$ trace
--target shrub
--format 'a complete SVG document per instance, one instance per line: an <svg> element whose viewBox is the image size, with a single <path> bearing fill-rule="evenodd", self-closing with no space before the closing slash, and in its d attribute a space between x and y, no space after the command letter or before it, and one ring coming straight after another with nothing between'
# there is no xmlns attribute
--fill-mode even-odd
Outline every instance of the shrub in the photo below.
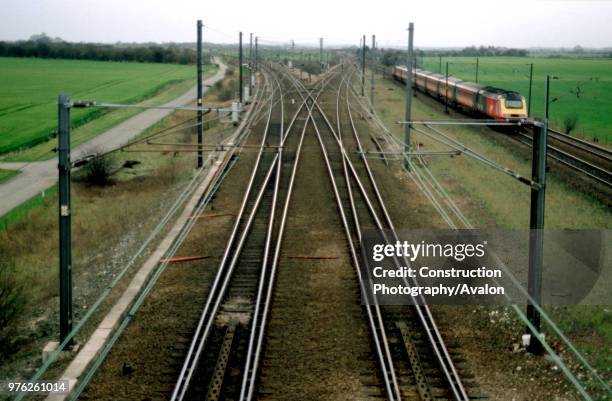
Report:
<svg viewBox="0 0 612 401"><path fill-rule="evenodd" d="M107 155L106 156L96 157L89 161L83 168L84 172L83 180L90 185L103 186L110 184L113 172L112 165L112 158Z"/></svg>
<svg viewBox="0 0 612 401"><path fill-rule="evenodd" d="M224 101L230 100L234 98L234 92L231 87L225 87L220 91L218 96L219 100Z"/></svg>
<svg viewBox="0 0 612 401"><path fill-rule="evenodd" d="M574 114L569 115L564 117L563 123L565 131L568 135L573 131L574 131L577 125L578 121L578 115L574 113Z"/></svg>

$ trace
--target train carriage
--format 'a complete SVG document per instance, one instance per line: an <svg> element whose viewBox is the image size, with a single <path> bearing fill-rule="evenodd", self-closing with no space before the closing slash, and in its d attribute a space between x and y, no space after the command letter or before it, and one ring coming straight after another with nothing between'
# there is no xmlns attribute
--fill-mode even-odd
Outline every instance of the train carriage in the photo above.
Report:
<svg viewBox="0 0 612 401"><path fill-rule="evenodd" d="M520 121L528 118L525 98L516 92L463 80L453 77L431 72L426 70L415 68L413 72L413 81L415 88L434 97L443 101L447 98L448 103L471 112L482 114L492 119L510 121ZM407 79L407 68L403 66L396 66L391 70L394 78L405 83Z"/></svg>

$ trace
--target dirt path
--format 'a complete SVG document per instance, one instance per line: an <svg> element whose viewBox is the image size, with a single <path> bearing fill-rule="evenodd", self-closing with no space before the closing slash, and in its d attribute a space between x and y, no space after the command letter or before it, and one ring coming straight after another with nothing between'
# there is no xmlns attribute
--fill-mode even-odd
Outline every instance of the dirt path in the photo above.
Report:
<svg viewBox="0 0 612 401"><path fill-rule="evenodd" d="M27 163L0 163L0 168L12 169L16 168L20 169L20 174L0 185L0 217L29 199L46 190L57 182L57 162L54 158L46 161ZM119 147L165 117L173 111L169 109L149 109L132 117L110 129L88 142L73 149L71 159L75 160L88 154L93 149L100 151L106 151ZM169 107L182 106L192 101L196 96L196 88L194 87L187 92L162 106ZM227 66L217 59L219 69L215 75L204 81L205 85L212 85L224 77ZM205 86L203 90L209 89Z"/></svg>

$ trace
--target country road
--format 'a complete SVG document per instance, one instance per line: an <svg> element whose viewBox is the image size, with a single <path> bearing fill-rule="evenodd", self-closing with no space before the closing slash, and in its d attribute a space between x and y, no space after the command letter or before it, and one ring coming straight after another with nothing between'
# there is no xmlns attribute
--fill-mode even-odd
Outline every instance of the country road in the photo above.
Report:
<svg viewBox="0 0 612 401"><path fill-rule="evenodd" d="M20 174L4 183L0 184L0 216L4 215L24 202L46 190L55 184L58 178L57 167L57 160L54 158L49 160L37 162L8 162L0 163L0 169L7 169L20 170ZM114 149L122 145L173 112L168 109L149 109L132 117L99 135L90 141L79 146L71 151L71 160L77 160L87 155L94 149L98 152L103 152ZM189 103L196 98L196 88L195 86L187 92L162 106L168 107L182 106ZM211 85L224 78L227 66L218 59L214 61L219 65L219 69L215 75L205 80L204 93L208 89L206 85Z"/></svg>

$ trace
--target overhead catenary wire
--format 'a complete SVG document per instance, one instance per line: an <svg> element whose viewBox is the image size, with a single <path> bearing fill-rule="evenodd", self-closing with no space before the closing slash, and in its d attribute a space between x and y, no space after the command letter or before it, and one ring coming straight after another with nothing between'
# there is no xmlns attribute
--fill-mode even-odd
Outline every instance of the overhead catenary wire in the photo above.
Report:
<svg viewBox="0 0 612 401"><path fill-rule="evenodd" d="M526 290L501 261L500 265L509 276L514 285L531 301L547 323L588 371L607 392L610 392L610 387L571 342L554 322L536 302L531 298ZM568 379L576 388L581 395L586 400L592 400L591 396L587 393L583 386L567 366L547 342L543 337L540 340L548 353L554 357L554 361ZM460 210L456 204L435 178L429 170L426 174L430 175L435 180L433 184L439 186L439 191L446 199L451 208L465 226L465 228L473 229L474 227ZM455 229L459 228L452 221L439 202L433 198L433 193L428 191L427 197L451 228ZM511 306L521 320L535 333L535 327L531 324L522 310L514 303ZM391 140L397 144L403 144L383 125L385 124L373 112L375 122L381 126L382 130ZM463 146L467 149L472 150L447 135L432 127L428 127L451 141L444 142L448 147L454 143ZM470 155L482 162L492 162L485 157L471 150ZM425 185L421 175L419 186ZM494 161L492 166L497 168ZM433 139L432 135L428 135Z"/></svg>

